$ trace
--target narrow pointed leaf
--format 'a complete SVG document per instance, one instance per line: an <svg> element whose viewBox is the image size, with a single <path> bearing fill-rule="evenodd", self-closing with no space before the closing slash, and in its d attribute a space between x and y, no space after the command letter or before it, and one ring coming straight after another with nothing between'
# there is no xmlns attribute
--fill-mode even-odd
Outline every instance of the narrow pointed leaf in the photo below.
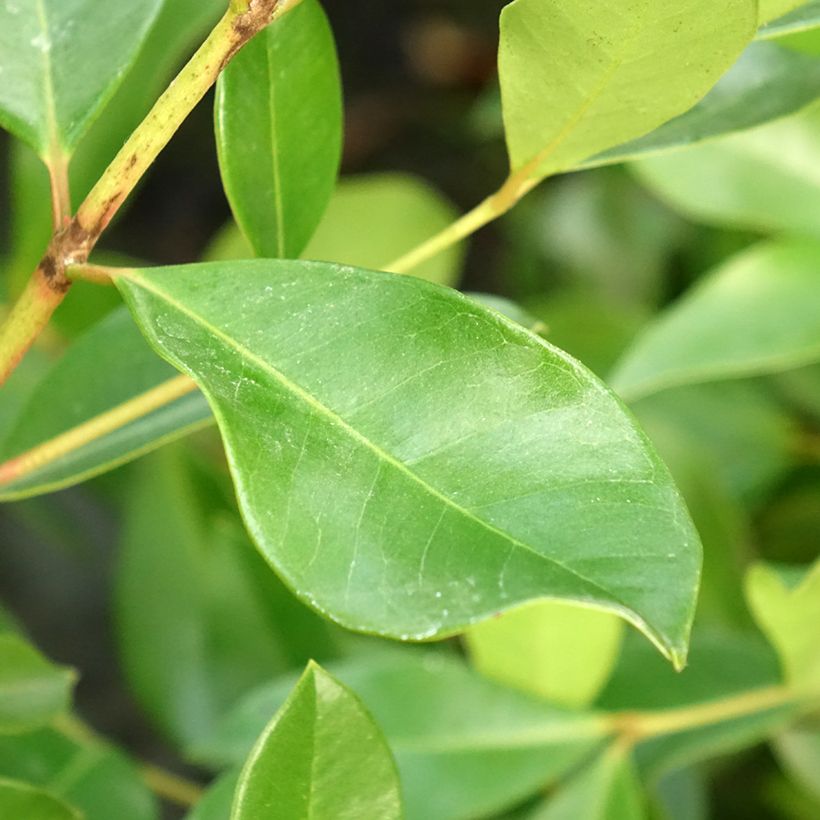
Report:
<svg viewBox="0 0 820 820"><path fill-rule="evenodd" d="M817 286L817 265L820 260L820 243L814 241L784 240L755 247L709 274L676 304L666 311L640 335L615 369L611 381L620 394L630 400L676 385L713 381L788 370L820 359L820 290Z"/></svg>
<svg viewBox="0 0 820 820"><path fill-rule="evenodd" d="M82 820L81 813L48 792L25 783L0 778L0 816L7 818L18 818L28 820Z"/></svg>
<svg viewBox="0 0 820 820"><path fill-rule="evenodd" d="M378 727L356 696L317 665L311 664L286 702L263 733L250 755L240 776L230 820L258 820L273 809L277 815L290 820L358 820L369 817L384 820L399 820L403 816L399 783L394 761Z"/></svg>
<svg viewBox="0 0 820 820"><path fill-rule="evenodd" d="M115 311L81 336L53 366L25 401L0 449L3 461L13 459L44 443L50 441L142 397L178 376L177 372L154 353L139 333L125 308ZM197 390L178 397L172 396L169 401L104 434L91 431L79 437L76 442L56 458L46 457L26 467L25 473L17 475L18 467L6 464L0 472L0 502L38 495L72 485L126 462L165 443L213 422L207 403Z"/></svg>
<svg viewBox="0 0 820 820"><path fill-rule="evenodd" d="M361 698L384 732L398 764L408 820L465 820L492 815L513 805L564 775L602 743L609 728L594 715L563 710L482 678L457 659L430 651L389 651L353 659L333 667L333 674ZM193 752L196 759L220 766L233 765L243 760L274 709L278 709L293 684L279 681L249 694L226 719L206 745Z"/></svg>
<svg viewBox="0 0 820 820"><path fill-rule="evenodd" d="M772 20L762 27L758 33L758 39L771 39L810 30L814 28L820 27L820 2L814 0L806 2L784 15Z"/></svg>
<svg viewBox="0 0 820 820"><path fill-rule="evenodd" d="M222 432L245 520L260 549L299 596L349 628L405 639L445 636L499 611L541 596L576 601L615 612L641 628L676 664L684 659L700 563L700 543L668 472L612 393L577 362L512 322L457 293L420 280L324 264L268 260L124 271L116 280L148 338L165 357L197 380L213 407Z"/></svg>
<svg viewBox="0 0 820 820"><path fill-rule="evenodd" d="M526 170L528 176L536 179L574 166L586 158L647 133L692 107L733 63L753 37L757 28L756 3L752 0L731 0L717 5L711 0L689 0L684 4L671 5L665 0L631 0L615 4L594 0L573 2L570 14L558 0L515 0L502 11L499 66L506 137L513 171Z"/></svg>
<svg viewBox="0 0 820 820"><path fill-rule="evenodd" d="M582 162L580 168L588 168L637 159L655 154L680 150L704 141L749 129L797 112L817 99L820 88L820 59L792 51L770 43L752 43L743 53L740 58L707 95L693 108L644 136L613 148Z"/></svg>
<svg viewBox="0 0 820 820"><path fill-rule="evenodd" d="M91 122L114 91L137 52L160 8L161 0L131 0L126 3L111 4L100 0L8 0L0 5L0 64L3 68L0 83L0 123L36 150L41 157L50 161L71 152Z"/></svg>
<svg viewBox="0 0 820 820"><path fill-rule="evenodd" d="M631 758L617 746L612 746L559 788L543 807L532 814L528 820L618 820L643 820L647 815L641 787Z"/></svg>
<svg viewBox="0 0 820 820"><path fill-rule="evenodd" d="M471 628L465 635L474 666L487 677L558 704L580 707L592 702L609 675L616 661L622 633L622 623L610 613L572 607L553 602L537 602L485 621Z"/></svg>
<svg viewBox="0 0 820 820"><path fill-rule="evenodd" d="M26 731L48 724L69 706L75 675L72 670L56 666L49 661L23 639L13 634L1 634L0 639L0 733L14 733Z"/></svg>
<svg viewBox="0 0 820 820"><path fill-rule="evenodd" d="M298 257L321 218L334 187L341 153L342 114L339 72L332 33L318 0L305 0L262 32L237 55L217 82L216 123L218 153L224 187L236 219L258 256L264 257Z"/></svg>
<svg viewBox="0 0 820 820"><path fill-rule="evenodd" d="M786 680L794 685L818 687L820 683L820 644L817 627L820 622L820 558L809 570L796 567L781 568L760 564L749 570L746 581L746 595L754 616L764 633L778 652Z"/></svg>

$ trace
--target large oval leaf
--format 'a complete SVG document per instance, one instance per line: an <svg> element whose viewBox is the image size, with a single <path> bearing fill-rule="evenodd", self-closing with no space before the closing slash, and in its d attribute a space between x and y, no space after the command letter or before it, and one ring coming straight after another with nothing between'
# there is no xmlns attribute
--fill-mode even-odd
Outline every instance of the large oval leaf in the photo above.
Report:
<svg viewBox="0 0 820 820"><path fill-rule="evenodd" d="M405 639L441 637L531 598L560 598L614 611L639 627L678 664L684 657L700 565L700 542L665 467L612 393L578 363L514 323L459 294L424 281L320 263L268 260L121 271L115 279L144 331L159 352L198 381L214 410L225 441L246 524L263 552L299 595L347 627Z"/></svg>
<svg viewBox="0 0 820 820"><path fill-rule="evenodd" d="M54 160L61 154L70 154L87 127L111 95L134 57L161 5L161 0L135 0L113 4L100 0L8 0L0 5L0 64L3 68L0 86L0 123L30 145L45 159Z"/></svg>
<svg viewBox="0 0 820 820"><path fill-rule="evenodd" d="M259 257L298 257L321 218L335 184L341 152L342 113L339 71L332 33L318 0L305 0L258 35L235 58L217 82L216 124L219 161L225 190L237 221Z"/></svg>
<svg viewBox="0 0 820 820"><path fill-rule="evenodd" d="M515 0L502 11L499 65L505 127L512 169L535 179L572 167L590 156L647 133L693 106L732 64L757 31L757 4L752 0L727 0L719 5L710 0L694 0L670 5L666 0L634 0L612 3L601 0L577 0L569 7L557 0Z"/></svg>
<svg viewBox="0 0 820 820"><path fill-rule="evenodd" d="M320 667L310 664L289 698L265 730L248 758L238 783L230 820L260 820L275 806L277 815L290 820L359 820L363 818L398 820L403 816L399 783L394 761L380 730L357 697Z"/></svg>
<svg viewBox="0 0 820 820"><path fill-rule="evenodd" d="M611 381L621 394L631 400L668 387L695 382L704 382L788 370L820 359L820 291L817 278L817 265L820 260L820 243L812 241L784 241L756 247L737 257L708 276L641 334L616 369Z"/></svg>

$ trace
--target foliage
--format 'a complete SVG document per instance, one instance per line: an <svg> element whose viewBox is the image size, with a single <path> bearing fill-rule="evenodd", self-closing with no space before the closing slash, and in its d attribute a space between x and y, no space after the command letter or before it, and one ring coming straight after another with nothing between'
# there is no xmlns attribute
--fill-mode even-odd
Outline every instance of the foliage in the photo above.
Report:
<svg viewBox="0 0 820 820"><path fill-rule="evenodd" d="M492 157L483 176L509 168L499 188L464 214L431 184L403 171L339 176L344 133L342 79L332 27L319 0L141 0L111 7L100 0L5 0L0 6L0 124L11 133L10 231L0 342L0 494L8 515L55 534L73 561L93 539L90 521L71 522L53 491L77 486L118 511L122 523L111 589L118 664L151 732L213 779L208 788L141 759L137 748L119 749L79 719L70 699L76 672L41 655L14 617L0 611L0 816L155 820L161 799L186 808L190 820L286 818L613 820L704 818L710 780L748 765L742 752L768 741L781 768L755 762L770 788L751 797L786 819L819 813L820 621L820 302L817 297L820 5L792 0L623 0L512 0L500 11L497 86L488 83L466 130L464 154ZM232 216L195 263L153 266L97 246L148 169L213 85L217 164ZM497 245L486 258L468 238L493 221Z"/></svg>

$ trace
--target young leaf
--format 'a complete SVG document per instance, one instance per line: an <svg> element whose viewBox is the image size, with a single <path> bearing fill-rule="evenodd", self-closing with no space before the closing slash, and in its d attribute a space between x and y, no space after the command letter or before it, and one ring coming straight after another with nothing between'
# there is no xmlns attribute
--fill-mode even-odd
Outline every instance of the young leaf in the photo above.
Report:
<svg viewBox="0 0 820 820"><path fill-rule="evenodd" d="M820 2L814 0L810 2L804 2L792 11L767 23L758 31L758 39L770 39L811 30L820 26Z"/></svg>
<svg viewBox="0 0 820 820"><path fill-rule="evenodd" d="M671 5L665 0L631 0L615 4L592 0L574 1L570 15L558 0L515 0L502 11L499 67L505 128L512 169L534 180L572 167L591 156L649 132L693 106L733 63L756 32L756 3L752 0L730 0L716 5L712 0L689 0L683 5Z"/></svg>
<svg viewBox="0 0 820 820"><path fill-rule="evenodd" d="M158 820L159 814L156 800L142 780L135 766L123 755L115 749L94 741L83 745L52 730L41 730L23 735L0 736L0 776L29 782L45 789L79 809L84 820ZM27 815L8 815L16 819Z"/></svg>
<svg viewBox="0 0 820 820"><path fill-rule="evenodd" d="M315 664L310 664L289 698L262 734L243 768L234 798L231 820L258 820L273 808L280 817L296 820L358 820L369 817L384 820L398 820L403 816L399 783L394 761L378 727L354 694Z"/></svg>
<svg viewBox="0 0 820 820"><path fill-rule="evenodd" d="M350 660L333 668L334 675L358 694L383 730L399 767L408 820L465 820L488 816L511 806L553 782L575 766L602 742L608 729L595 715L568 712L493 683L472 672L459 660L439 653L394 650ZM290 681L266 686L245 697L206 745L194 751L195 758L220 766L241 763L272 712L282 704L291 686Z"/></svg>
<svg viewBox="0 0 820 820"><path fill-rule="evenodd" d="M719 81L706 97L690 110L644 136L603 152L581 163L581 168L595 167L683 149L704 141L749 129L797 112L817 99L820 85L820 59L792 51L770 43L753 43L743 53L738 61Z"/></svg>
<svg viewBox="0 0 820 820"><path fill-rule="evenodd" d="M31 146L47 163L56 163L69 155L91 122L113 93L145 37L161 5L160 0L132 0L114 5L96 0L8 0L0 6L0 65L4 66L0 88L0 123Z"/></svg>
<svg viewBox="0 0 820 820"><path fill-rule="evenodd" d="M473 626L465 635L473 663L480 672L490 678L559 704L577 707L585 706L594 700L616 661L622 632L622 623L610 613L578 608L552 602L537 602Z"/></svg>
<svg viewBox="0 0 820 820"><path fill-rule="evenodd" d="M746 594L751 610L762 630L778 652L787 682L806 687L820 685L820 643L816 627L820 621L820 559L805 572L800 568L781 568L770 565L758 564L749 570L746 580Z"/></svg>
<svg viewBox="0 0 820 820"><path fill-rule="evenodd" d="M318 0L305 0L254 38L235 58L218 80L215 113L219 161L224 187L236 219L259 257L298 257L319 222L334 188L341 153L342 113L339 71L332 33Z"/></svg>
<svg viewBox="0 0 820 820"><path fill-rule="evenodd" d="M756 246L709 274L676 304L666 311L640 335L615 369L610 381L616 390L630 401L672 386L777 372L820 360L820 290L817 286L817 264L820 259L820 243L809 240L783 240L779 242ZM750 317L754 317L754 327L750 333Z"/></svg>
<svg viewBox="0 0 820 820"><path fill-rule="evenodd" d="M16 818L28 820L82 820L82 815L76 810L46 791L37 788L26 783L4 779L0 779L0 816L11 819Z"/></svg>
<svg viewBox="0 0 820 820"><path fill-rule="evenodd" d="M45 493L80 482L139 456L165 443L211 423L212 417L206 401L199 392L188 388L174 389L177 372L160 359L145 342L125 308L113 312L77 340L51 369L28 397L0 448L4 464L0 470L0 500L7 501ZM106 418L135 402L143 402L148 391L168 392L168 402L148 406L129 421L127 413L109 429L94 429L87 426L105 414ZM26 451L67 434L73 435L71 440L28 463L23 463Z"/></svg>
<svg viewBox="0 0 820 820"><path fill-rule="evenodd" d="M349 628L405 639L445 636L518 603L545 597L575 601L614 612L638 626L678 665L684 660L700 563L699 540L666 469L612 394L577 362L505 318L452 291L412 278L317 263L268 260L124 271L115 279L148 338L163 356L196 379L212 405L222 432L246 524L264 554L302 598Z"/></svg>
<svg viewBox="0 0 820 820"><path fill-rule="evenodd" d="M55 717L68 708L75 677L73 670L59 667L50 662L24 640L13 634L0 634L0 733L15 733L27 731L50 723Z"/></svg>
<svg viewBox="0 0 820 820"><path fill-rule="evenodd" d="M806 0L758 0L759 4L759 22L762 25L770 21L783 16L797 8L803 4Z"/></svg>
<svg viewBox="0 0 820 820"><path fill-rule="evenodd" d="M542 809L535 811L527 820L638 820L647 817L642 790L637 778L633 762L626 752L616 745L612 745L597 758L559 788Z"/></svg>
<svg viewBox="0 0 820 820"><path fill-rule="evenodd" d="M169 736L181 744L192 744L209 733L215 720L246 690L311 658L332 654L333 647L327 623L293 599L270 571L213 492L196 493L192 471L176 450L160 452L135 474L126 508L122 550L117 576L116 603L119 648L127 678L144 709Z"/></svg>
<svg viewBox="0 0 820 820"><path fill-rule="evenodd" d="M641 181L660 198L692 219L709 224L736 226L764 232L784 232L820 237L820 185L814 170L820 162L820 107L814 105L801 114L756 129L703 144L673 155L652 157L637 162L632 167Z"/></svg>

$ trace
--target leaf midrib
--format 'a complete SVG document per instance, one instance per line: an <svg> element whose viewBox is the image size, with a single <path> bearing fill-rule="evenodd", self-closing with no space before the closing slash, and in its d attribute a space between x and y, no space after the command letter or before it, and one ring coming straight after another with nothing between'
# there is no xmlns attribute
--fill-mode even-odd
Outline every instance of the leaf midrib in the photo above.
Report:
<svg viewBox="0 0 820 820"><path fill-rule="evenodd" d="M53 160L60 150L59 134L57 125L56 106L56 98L54 90L51 50L52 44L45 4L45 0L36 0L36 11L39 24L41 28L41 35L45 37L48 49L36 48L40 53L43 66L43 79L44 109L48 139L47 146L40 146L45 150L47 163Z"/></svg>
<svg viewBox="0 0 820 820"><path fill-rule="evenodd" d="M423 487L428 493L461 515L511 544L558 568L598 590L611 600L623 607L633 621L637 615L642 629L646 628L643 618L606 588L552 557L542 554L529 545L504 532L455 502L415 473L391 454L366 437L309 392L293 381L269 362L255 354L243 345L187 306L177 300L169 293L143 277L134 269L120 271L119 276L141 287L161 299L197 324L272 377L320 415L324 416L373 453L382 461L389 464L412 481Z"/></svg>

